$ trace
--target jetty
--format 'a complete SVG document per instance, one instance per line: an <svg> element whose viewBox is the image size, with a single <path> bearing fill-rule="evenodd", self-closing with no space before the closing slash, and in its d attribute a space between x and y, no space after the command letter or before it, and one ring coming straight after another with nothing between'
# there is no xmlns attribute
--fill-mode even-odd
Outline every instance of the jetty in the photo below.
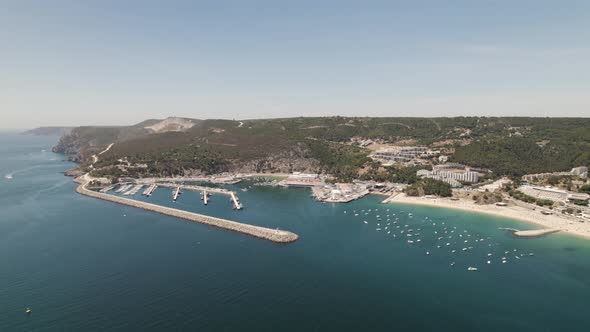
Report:
<svg viewBox="0 0 590 332"><path fill-rule="evenodd" d="M208 195L206 190L205 190L202 192L204 205L207 205L208 203Z"/></svg>
<svg viewBox="0 0 590 332"><path fill-rule="evenodd" d="M500 230L504 230L511 231L514 236L521 237L539 237L550 234L555 233L561 231L558 229L549 229L527 230L520 230L512 228L499 228Z"/></svg>
<svg viewBox="0 0 590 332"><path fill-rule="evenodd" d="M104 200L138 208L191 221L200 223L215 227L240 233L267 240L278 243L290 243L298 240L299 236L296 234L288 231L257 226L199 214L140 201L119 196L111 195L87 189L89 181L87 176L83 176L75 180L80 184L76 189L76 192L86 196Z"/></svg>

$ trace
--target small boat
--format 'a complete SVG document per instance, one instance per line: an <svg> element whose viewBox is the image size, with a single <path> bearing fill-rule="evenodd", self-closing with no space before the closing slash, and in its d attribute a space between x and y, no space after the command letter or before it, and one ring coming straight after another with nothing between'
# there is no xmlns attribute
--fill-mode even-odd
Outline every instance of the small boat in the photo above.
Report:
<svg viewBox="0 0 590 332"><path fill-rule="evenodd" d="M362 221L366 224L368 224L368 222L366 221Z"/></svg>
<svg viewBox="0 0 590 332"><path fill-rule="evenodd" d="M7 174L6 176L5 174L5 179L9 180L13 179L13 176L11 174Z"/></svg>
<svg viewBox="0 0 590 332"><path fill-rule="evenodd" d="M478 269L474 267L468 267L468 271L478 271Z"/></svg>
<svg viewBox="0 0 590 332"><path fill-rule="evenodd" d="M26 314L29 315L33 312L32 311L30 308L26 308L25 311Z"/></svg>

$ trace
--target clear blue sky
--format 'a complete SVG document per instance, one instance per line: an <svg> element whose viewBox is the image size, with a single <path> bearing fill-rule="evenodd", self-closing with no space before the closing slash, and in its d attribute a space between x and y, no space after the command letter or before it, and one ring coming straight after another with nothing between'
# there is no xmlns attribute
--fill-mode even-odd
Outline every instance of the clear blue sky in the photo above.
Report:
<svg viewBox="0 0 590 332"><path fill-rule="evenodd" d="M59 1L0 0L0 105L3 115L0 127L29 127L42 125L129 124L148 118L160 118L174 115L198 118L247 118L333 115L382 116L526 115L531 116L590 116L590 1L513 0L509 1L448 0L418 1L145 1Z"/></svg>

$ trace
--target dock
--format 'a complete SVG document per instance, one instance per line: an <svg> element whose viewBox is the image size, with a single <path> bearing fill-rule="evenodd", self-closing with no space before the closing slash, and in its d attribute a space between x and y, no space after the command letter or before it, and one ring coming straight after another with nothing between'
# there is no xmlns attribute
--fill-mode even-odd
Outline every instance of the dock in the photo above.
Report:
<svg viewBox="0 0 590 332"><path fill-rule="evenodd" d="M106 187L100 190L101 193L106 193L115 188L115 185L111 185L111 186Z"/></svg>
<svg viewBox="0 0 590 332"><path fill-rule="evenodd" d="M185 184L181 185L170 183L160 183L157 185L164 187L181 188L184 190L188 190L199 191L203 194L201 198L206 206L208 203L208 196L210 192L218 194L222 194L230 196L232 202L235 209L239 210L243 208L240 202L238 197L235 192L222 188L207 187L203 186L193 185L187 185Z"/></svg>
<svg viewBox="0 0 590 332"><path fill-rule="evenodd" d="M180 186L179 186L177 187L176 188L176 189L173 194L173 201L177 201L177 199L180 193Z"/></svg>
<svg viewBox="0 0 590 332"><path fill-rule="evenodd" d="M143 193L144 196L150 197L156 189L157 188L157 184L152 184L146 188Z"/></svg>
<svg viewBox="0 0 590 332"><path fill-rule="evenodd" d="M128 184L121 184L121 186L114 192L119 193L126 191L130 189L132 185Z"/></svg>
<svg viewBox="0 0 590 332"><path fill-rule="evenodd" d="M242 207L240 203L238 198L237 197L234 192L230 192L230 195L233 202L234 208L234 209L239 210L241 210Z"/></svg>
<svg viewBox="0 0 590 332"><path fill-rule="evenodd" d="M136 185L131 189L123 194L123 195L128 196L132 196L136 194L143 186L143 184L140 184Z"/></svg>
<svg viewBox="0 0 590 332"><path fill-rule="evenodd" d="M257 226L199 214L140 201L119 196L102 193L86 189L89 182L87 175L75 179L80 184L75 190L80 194L91 197L146 210L191 221L200 223L215 227L240 233L278 243L290 243L298 240L299 236L296 234L288 231Z"/></svg>

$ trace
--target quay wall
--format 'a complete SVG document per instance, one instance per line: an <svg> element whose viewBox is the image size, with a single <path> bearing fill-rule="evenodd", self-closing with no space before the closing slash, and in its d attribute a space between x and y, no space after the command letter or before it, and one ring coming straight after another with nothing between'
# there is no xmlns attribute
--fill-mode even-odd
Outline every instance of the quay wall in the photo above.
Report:
<svg viewBox="0 0 590 332"><path fill-rule="evenodd" d="M208 225L219 228L237 232L278 243L288 243L296 241L299 238L297 234L288 231L273 229L236 222L228 220L199 214L135 200L102 193L90 190L86 188L87 183L82 182L76 189L76 192L83 195L130 206L179 218Z"/></svg>

